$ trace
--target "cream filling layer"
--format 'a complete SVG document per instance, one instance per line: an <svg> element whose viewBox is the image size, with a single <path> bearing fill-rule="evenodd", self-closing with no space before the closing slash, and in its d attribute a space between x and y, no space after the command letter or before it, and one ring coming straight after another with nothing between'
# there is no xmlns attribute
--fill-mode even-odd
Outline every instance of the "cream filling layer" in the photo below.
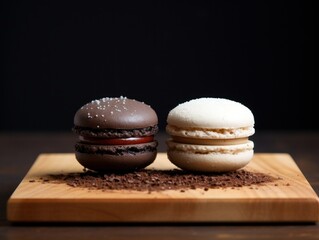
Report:
<svg viewBox="0 0 319 240"><path fill-rule="evenodd" d="M166 127L166 131L169 135L173 136L189 138L193 138L218 139L228 139L243 138L248 137L254 134L256 132L255 131L254 127L232 128L211 129L205 128L180 128L176 126L171 125L167 125Z"/></svg>
<svg viewBox="0 0 319 240"><path fill-rule="evenodd" d="M252 151L254 147L254 143L253 142L248 140L246 143L239 144L233 145L200 145L181 143L175 142L171 139L170 139L166 142L167 144L170 152L171 151L178 151L195 153L206 154L214 153L223 154L237 154L241 152L248 151Z"/></svg>

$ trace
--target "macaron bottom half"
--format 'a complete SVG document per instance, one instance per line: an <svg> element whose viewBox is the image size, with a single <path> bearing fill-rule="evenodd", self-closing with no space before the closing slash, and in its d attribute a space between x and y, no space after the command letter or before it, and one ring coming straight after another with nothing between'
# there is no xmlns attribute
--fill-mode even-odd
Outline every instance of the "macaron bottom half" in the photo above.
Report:
<svg viewBox="0 0 319 240"><path fill-rule="evenodd" d="M157 141L152 141L154 142L140 144L126 145L99 145L87 144L78 142L75 146L75 155L78 162L87 169L103 172L126 171L130 171L134 170L141 169L151 164L155 159L157 155Z"/></svg>
<svg viewBox="0 0 319 240"><path fill-rule="evenodd" d="M245 166L250 162L253 157L254 153L253 149L254 145L252 141L248 141L245 143L230 145L203 145L183 143L174 142L171 138L167 142L168 147L167 154L168 158L173 164L182 169L190 171L209 172L220 172L233 171L241 168Z"/></svg>

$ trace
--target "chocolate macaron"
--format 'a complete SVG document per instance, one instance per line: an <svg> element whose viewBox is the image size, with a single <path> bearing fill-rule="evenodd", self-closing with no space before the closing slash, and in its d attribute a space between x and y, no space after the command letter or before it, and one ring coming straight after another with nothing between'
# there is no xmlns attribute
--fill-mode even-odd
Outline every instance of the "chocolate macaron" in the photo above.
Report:
<svg viewBox="0 0 319 240"><path fill-rule="evenodd" d="M86 168L96 171L129 171L143 168L149 165L155 160L157 153L157 142L154 137L158 131L158 118L156 112L148 105L139 101L120 96L122 97L108 97L91 101L80 108L75 114L73 131L78 135L78 140L75 145L75 156L79 163Z"/></svg>

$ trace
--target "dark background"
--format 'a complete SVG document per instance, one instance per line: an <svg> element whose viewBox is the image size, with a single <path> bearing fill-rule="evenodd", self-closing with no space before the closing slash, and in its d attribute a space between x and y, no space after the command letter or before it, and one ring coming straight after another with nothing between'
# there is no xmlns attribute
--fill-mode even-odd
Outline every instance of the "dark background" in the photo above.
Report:
<svg viewBox="0 0 319 240"><path fill-rule="evenodd" d="M160 123L160 129L165 130L167 112L179 103L198 97L222 97L241 102L251 109L255 115L256 129L293 130L297 129L318 130L318 122L314 115L318 110L316 94L318 90L313 86L317 77L314 64L315 50L315 31L319 25L313 1L111 1L102 5L89 1L85 3L64 1L62 4L57 1L1 1L1 32L0 131L28 131L32 130L45 131L69 131L73 125L73 116L77 109L91 100L103 97L124 96L146 102L157 111Z"/></svg>

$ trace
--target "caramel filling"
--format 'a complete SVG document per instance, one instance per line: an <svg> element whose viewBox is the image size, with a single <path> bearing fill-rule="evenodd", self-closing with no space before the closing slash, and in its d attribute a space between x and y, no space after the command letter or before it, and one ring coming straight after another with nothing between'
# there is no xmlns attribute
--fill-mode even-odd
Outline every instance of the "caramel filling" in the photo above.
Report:
<svg viewBox="0 0 319 240"><path fill-rule="evenodd" d="M246 138L227 139L207 139L189 138L177 136L172 136L172 138L174 142L190 144L203 145L222 145L220 146L227 145L233 145L247 143L248 141L248 137Z"/></svg>

